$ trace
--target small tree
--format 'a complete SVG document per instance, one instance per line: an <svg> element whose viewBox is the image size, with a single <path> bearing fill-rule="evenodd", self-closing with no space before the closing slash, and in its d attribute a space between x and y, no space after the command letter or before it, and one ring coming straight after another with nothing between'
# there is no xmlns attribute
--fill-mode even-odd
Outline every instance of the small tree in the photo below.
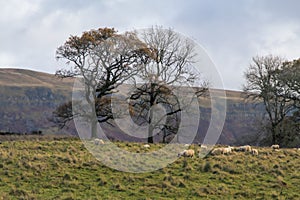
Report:
<svg viewBox="0 0 300 200"><path fill-rule="evenodd" d="M58 106L54 112L53 113L53 117L49 119L50 121L55 123L60 129L64 128L67 124L68 122L72 121L75 115L73 114L72 109L72 101L71 101L64 103Z"/></svg>
<svg viewBox="0 0 300 200"><path fill-rule="evenodd" d="M279 57L270 55L265 57L257 57L253 58L253 62L245 73L246 83L244 86L244 91L249 95L245 96L254 100L262 101L265 107L265 108L270 126L269 127L272 137L272 144L279 143L279 135L281 135L279 126L289 112L293 109L293 105L288 97L290 90L284 86L283 82L279 79L281 72L283 68L283 59Z"/></svg>
<svg viewBox="0 0 300 200"><path fill-rule="evenodd" d="M137 67L140 65L138 60L143 49L143 44L139 41L134 33L117 34L117 32L112 28L99 28L101 29L86 31L80 36L70 36L68 40L56 50L57 59L63 59L67 61L67 63L72 65L71 69L62 69L57 71L56 75L62 78L71 77L81 77L85 87L85 99L91 109L91 113L87 113L85 117L91 122L91 137L97 137L97 121L105 122L112 118L111 113L104 113L102 112L108 109L96 110L97 105L103 105L103 102L107 102L104 97L113 93L115 89L125 81L129 79L137 73ZM75 116L69 112L70 110L71 103L67 103L59 108L56 113L61 119L65 123L66 120L72 119ZM69 114L60 114L67 110Z"/></svg>

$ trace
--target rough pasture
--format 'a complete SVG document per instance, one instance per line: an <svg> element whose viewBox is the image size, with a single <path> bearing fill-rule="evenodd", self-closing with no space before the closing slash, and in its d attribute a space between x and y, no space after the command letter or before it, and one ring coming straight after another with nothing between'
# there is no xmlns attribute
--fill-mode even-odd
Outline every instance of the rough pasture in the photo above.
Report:
<svg viewBox="0 0 300 200"><path fill-rule="evenodd" d="M300 152L296 149L287 149L281 148L277 151L273 151L270 147L263 148L255 147L260 153L255 157L249 152L236 152L226 155L222 154L203 158L180 158L165 168L149 173L138 174L121 172L108 168L90 154L80 140L74 139L62 139L64 140L14 141L3 141L0 145L0 199L200 199L296 199L300 199L299 189L300 171ZM134 152L147 152L156 150L163 147L163 144L154 144L145 149L140 143L131 143L117 142L114 144L123 149ZM188 148L197 151L198 145L192 145Z"/></svg>

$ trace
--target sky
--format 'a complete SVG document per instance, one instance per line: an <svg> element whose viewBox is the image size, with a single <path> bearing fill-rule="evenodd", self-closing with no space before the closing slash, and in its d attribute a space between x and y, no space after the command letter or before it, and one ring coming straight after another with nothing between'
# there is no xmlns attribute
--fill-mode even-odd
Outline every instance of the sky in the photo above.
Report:
<svg viewBox="0 0 300 200"><path fill-rule="evenodd" d="M294 0L212 0L99 0L0 0L0 68L22 68L51 73L62 67L62 63L55 60L55 50L65 42L70 35L78 35L85 31L102 27L113 27L120 32L133 29L148 28L154 25L160 25L166 28L170 28L191 38L201 45L214 63L223 81L224 89L241 90L244 82L243 74L251 62L252 57L273 54L289 60L300 58L300 1Z"/></svg>

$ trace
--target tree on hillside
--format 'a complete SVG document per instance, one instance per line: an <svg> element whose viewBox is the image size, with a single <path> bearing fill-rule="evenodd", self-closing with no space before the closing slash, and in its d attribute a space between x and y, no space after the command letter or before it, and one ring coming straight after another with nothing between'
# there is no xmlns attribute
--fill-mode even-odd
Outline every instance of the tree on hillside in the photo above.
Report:
<svg viewBox="0 0 300 200"><path fill-rule="evenodd" d="M200 74L191 67L195 61L196 53L194 43L181 37L171 29L165 29L156 26L146 30L140 34L140 40L145 43L148 54L143 54L143 65L136 77L137 82L132 91L131 99L131 105L133 105L137 111L138 115L136 118L139 125L146 124L148 125L148 143L153 143L153 137L155 133L163 132L163 140L165 141L166 137L176 132L178 125L180 122L180 112L184 109L184 105L181 106L176 96L173 92L177 86L184 86L188 87L196 82L201 83L196 86L203 86L195 92L199 95L203 94L207 89L207 82L200 79ZM166 112L159 116L155 115L158 105L163 106L160 108ZM186 102L188 105L190 102Z"/></svg>
<svg viewBox="0 0 300 200"><path fill-rule="evenodd" d="M91 123L91 137L97 137L97 122L105 122L113 118L112 114L106 111L107 106L98 106L101 105L110 105L104 97L113 93L115 89L125 81L133 77L138 71L140 54L142 54L143 46L134 33L119 34L112 28L99 28L101 29L86 31L80 36L70 36L68 40L56 50L57 59L62 59L67 61L67 64L71 64L71 69L62 69L57 71L56 75L62 78L71 77L80 77L84 83L85 89L85 101L87 101L92 113L86 113L86 117ZM74 118L74 113L71 112L72 103L68 102L67 103L58 108L58 110L54 113L59 121L65 124L65 122ZM95 110L98 108L105 108L101 110Z"/></svg>
<svg viewBox="0 0 300 200"><path fill-rule="evenodd" d="M290 102L293 106L290 112L285 118L283 122L280 127L283 130L280 132L285 134L280 135L280 138L283 142L285 146L294 147L299 146L300 138L300 59L291 61L285 62L284 61L282 69L277 73L279 74L278 79L281 83L283 89L287 91L286 94L286 98L290 100Z"/></svg>
<svg viewBox="0 0 300 200"><path fill-rule="evenodd" d="M282 84L285 89L288 90L287 97L289 99L294 102L295 107L300 107L300 59L297 60L296 60L285 62L283 63L283 67L279 72L279 76L278 78L279 80Z"/></svg>
<svg viewBox="0 0 300 200"><path fill-rule="evenodd" d="M281 72L283 68L283 59L279 57L270 55L265 57L257 57L253 58L253 62L245 73L246 83L244 86L244 91L248 94L246 98L250 98L254 100L262 101L264 105L267 115L268 122L269 126L267 126L271 134L273 144L280 143L280 135L283 135L282 130L280 127L287 114L294 108L290 98L288 98L290 92L289 88L285 87L283 82L280 80Z"/></svg>

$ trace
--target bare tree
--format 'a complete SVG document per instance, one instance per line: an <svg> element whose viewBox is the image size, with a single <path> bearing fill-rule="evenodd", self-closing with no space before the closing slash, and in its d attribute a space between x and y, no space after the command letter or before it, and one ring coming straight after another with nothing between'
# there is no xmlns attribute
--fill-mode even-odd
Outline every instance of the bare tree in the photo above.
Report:
<svg viewBox="0 0 300 200"><path fill-rule="evenodd" d="M281 124L280 128L284 134L280 136L284 145L288 147L298 147L300 139L300 105L300 59L291 61L285 62L284 61L282 69L277 73L279 74L278 78L282 85L282 87L285 91L286 98L290 100L292 105L291 110Z"/></svg>
<svg viewBox="0 0 300 200"><path fill-rule="evenodd" d="M98 121L101 122L105 122L112 118L112 114L105 112L106 108L96 111L97 107L101 108L104 102L107 102L104 97L113 93L117 87L127 80L133 77L138 71L139 62L138 61L143 50L142 44L138 39L134 33L119 34L112 28L99 28L101 29L86 31L80 36L70 36L68 40L56 50L57 59L63 59L67 61L67 63L72 65L71 69L62 69L57 71L56 75L62 78L71 77L81 77L85 87L85 97L84 97L92 111L91 113L87 113L85 117L89 119L91 123L91 136L96 137L97 130L96 130ZM69 112L67 115L61 115L63 122L67 120L71 119L75 116ZM65 105L58 109L70 111L70 108L65 108L72 105L70 103L66 103Z"/></svg>
<svg viewBox="0 0 300 200"><path fill-rule="evenodd" d="M176 87L183 86L189 87L198 81L204 86L200 88L195 92L199 95L203 94L207 89L207 82L200 79L200 74L192 68L197 54L195 50L195 44L191 41L182 37L170 29L165 29L156 26L149 29L140 34L140 40L146 44L147 54L143 54L143 65L136 77L137 82L132 92L131 99L131 104L135 107L138 114L136 118L139 123L148 125L148 143L153 143L153 138L154 132L163 130L166 137L167 135L167 131L173 133L180 120L180 113L183 109L183 105L180 105L178 100L173 93ZM154 109L159 103L167 111L162 116L158 117L155 116Z"/></svg>
<svg viewBox="0 0 300 200"><path fill-rule="evenodd" d="M281 122L285 119L286 116L293 108L291 101L288 97L289 91L284 85L282 81L280 81L279 77L283 68L284 60L279 57L270 55L265 57L257 57L253 58L253 62L245 73L246 83L244 86L244 90L248 95L245 97L255 100L264 104L270 126L270 130L272 137L272 144L279 143L280 127Z"/></svg>
<svg viewBox="0 0 300 200"><path fill-rule="evenodd" d="M297 60L296 60L285 62L283 64L283 68L280 70L278 78L281 82L283 86L284 89L288 91L287 94L287 98L288 98L294 102L295 107L300 107L300 59Z"/></svg>
<svg viewBox="0 0 300 200"><path fill-rule="evenodd" d="M64 103L58 106L54 112L53 111L53 115L49 120L55 124L61 129L67 126L67 123L73 120L74 115L72 111L72 101L70 101L65 103Z"/></svg>

